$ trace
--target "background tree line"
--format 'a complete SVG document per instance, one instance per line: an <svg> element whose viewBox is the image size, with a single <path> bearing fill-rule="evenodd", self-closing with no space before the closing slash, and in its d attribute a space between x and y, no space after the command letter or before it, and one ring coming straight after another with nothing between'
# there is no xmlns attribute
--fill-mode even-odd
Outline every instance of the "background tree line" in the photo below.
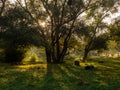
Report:
<svg viewBox="0 0 120 90"><path fill-rule="evenodd" d="M83 57L83 61L85 61L90 51L95 50L107 49L107 41L110 40L115 40L119 45L119 33L120 27L119 20L115 20L114 24L109 25L104 22L105 17L109 17L110 13L116 13L119 6L120 1L118 0L111 0L113 1L105 0L52 0L18 0L14 3L9 2L11 1L5 0L1 0L0 13L0 36L1 48L4 48L5 53L5 57L4 61L11 62L19 62L24 58L24 54L26 50L25 47L28 47L32 45L39 46L37 47L42 46L45 50L46 55L46 59L48 63L62 63L67 52L70 47L74 48L74 45L78 45L80 49L82 44L83 46L84 53ZM72 39L77 41L73 43L72 44ZM80 46L78 42L82 42ZM84 15L82 17L82 14L86 14Z"/></svg>

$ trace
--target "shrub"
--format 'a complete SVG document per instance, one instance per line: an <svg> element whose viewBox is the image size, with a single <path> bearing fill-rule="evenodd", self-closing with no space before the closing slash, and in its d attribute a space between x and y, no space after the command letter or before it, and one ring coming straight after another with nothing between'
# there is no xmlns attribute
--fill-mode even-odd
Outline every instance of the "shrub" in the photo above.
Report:
<svg viewBox="0 0 120 90"><path fill-rule="evenodd" d="M12 48L6 48L4 54L5 52L5 58L4 62L11 63L20 63L24 57L25 51L24 49L20 48L10 47Z"/></svg>

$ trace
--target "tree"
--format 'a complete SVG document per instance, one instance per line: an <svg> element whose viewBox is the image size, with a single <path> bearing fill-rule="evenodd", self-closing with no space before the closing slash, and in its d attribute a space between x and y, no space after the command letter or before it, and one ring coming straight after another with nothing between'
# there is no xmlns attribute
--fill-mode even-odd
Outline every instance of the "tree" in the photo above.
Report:
<svg viewBox="0 0 120 90"><path fill-rule="evenodd" d="M114 18L116 19L112 21L115 21L111 24L110 24L108 29L109 31L110 37L110 41L107 43L109 44L108 47L111 51L115 50L120 51L120 20L118 16L117 18Z"/></svg>
<svg viewBox="0 0 120 90"><path fill-rule="evenodd" d="M35 29L36 28L32 26L32 22L30 18L26 12L24 12L24 11L21 7L17 6L13 7L10 7L7 11L6 9L3 16L1 16L0 26L2 33L1 31L1 35L0 39L2 39L4 43L4 45L2 45L2 48L4 48L5 54L5 60L3 61L8 62L22 62L20 61L24 58L24 54L26 50L23 48L28 47L31 45L35 45L40 46L40 42L37 41L40 41L36 38L39 38L39 34L38 33Z"/></svg>
<svg viewBox="0 0 120 90"><path fill-rule="evenodd" d="M83 44L82 45L84 46L83 50L84 48L83 61L84 62L85 62L87 58L89 53L90 53L90 51L103 49L107 49L107 41L109 40L109 36L108 33L103 33L99 34L99 32L94 32L94 27L92 26L86 26L80 25L83 27L79 29L81 30L77 29L75 33L80 39L82 36L82 40Z"/></svg>
<svg viewBox="0 0 120 90"><path fill-rule="evenodd" d="M102 48L106 49L106 43L108 39L108 35L109 36L107 32L106 34L106 30L108 26L105 22L104 24L104 19L107 17L109 17L109 12L111 12L112 13L117 11L116 9L119 7L116 4L119 2L115 1L112 3L108 1L110 0L104 0L104 2L103 0L100 4L99 1L95 4L93 4L93 7L86 11L86 14L85 19L82 20L82 24L81 22L78 24L76 29L75 30L75 31L78 36L78 37L82 37L84 38L84 42L83 40L85 46L84 50L83 61L84 62L86 61L88 54L91 50L96 50L97 48L97 50Z"/></svg>
<svg viewBox="0 0 120 90"><path fill-rule="evenodd" d="M78 18L78 16L88 8L90 0L85 4L81 1L83 0L77 0L73 1L67 0L32 0L24 0L25 4L24 2L25 5L24 5L18 0L18 2L23 9L29 14L38 27L37 31L38 30L41 36L41 42L42 42L46 52L47 62L59 63L63 62L63 60L68 48L68 43L73 32L73 28L77 18ZM42 26L43 21L45 24L45 26ZM59 42L63 41L62 42L62 43Z"/></svg>

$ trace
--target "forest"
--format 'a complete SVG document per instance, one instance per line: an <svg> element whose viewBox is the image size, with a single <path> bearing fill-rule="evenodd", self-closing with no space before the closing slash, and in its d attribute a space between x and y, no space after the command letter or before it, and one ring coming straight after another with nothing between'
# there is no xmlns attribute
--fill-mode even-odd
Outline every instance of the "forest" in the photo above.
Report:
<svg viewBox="0 0 120 90"><path fill-rule="evenodd" d="M120 0L0 0L0 90L120 90L120 28Z"/></svg>

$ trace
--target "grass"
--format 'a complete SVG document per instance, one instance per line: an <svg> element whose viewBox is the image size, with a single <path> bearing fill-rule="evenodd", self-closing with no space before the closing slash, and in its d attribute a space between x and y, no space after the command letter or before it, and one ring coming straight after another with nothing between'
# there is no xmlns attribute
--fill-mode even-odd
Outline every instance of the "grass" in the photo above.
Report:
<svg viewBox="0 0 120 90"><path fill-rule="evenodd" d="M45 64L47 63L41 64L36 64L20 65L16 65L12 66L8 64L0 63L0 90L120 90L120 59L118 58L104 58L98 57L100 58L94 58L87 60L89 61L85 63L81 63L81 66L74 66L72 60L63 64L56 64L58 65L50 64ZM83 68L87 65L85 64L91 64L95 66L95 69L93 70L86 70ZM99 63L98 61L102 61L101 60L105 61L103 63Z"/></svg>

